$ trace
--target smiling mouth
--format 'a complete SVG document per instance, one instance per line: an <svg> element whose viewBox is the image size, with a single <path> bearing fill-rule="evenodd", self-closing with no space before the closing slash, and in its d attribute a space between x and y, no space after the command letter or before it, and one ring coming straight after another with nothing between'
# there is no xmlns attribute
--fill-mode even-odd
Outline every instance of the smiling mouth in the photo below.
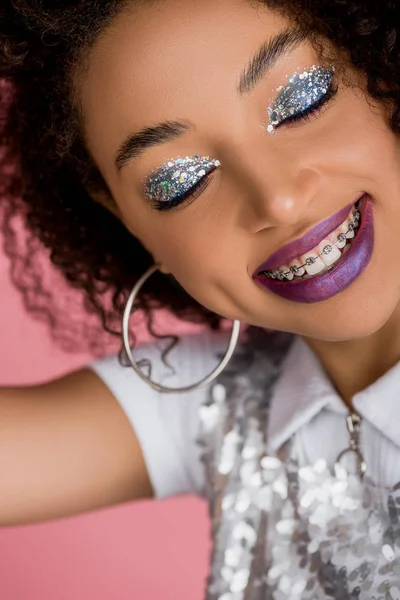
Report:
<svg viewBox="0 0 400 600"><path fill-rule="evenodd" d="M357 235L360 227L361 215L358 201L353 206L347 218L330 234L318 243L318 245L311 250L277 269L259 271L258 276L272 280L285 282L306 280L314 278L330 271L333 267L350 248Z"/></svg>

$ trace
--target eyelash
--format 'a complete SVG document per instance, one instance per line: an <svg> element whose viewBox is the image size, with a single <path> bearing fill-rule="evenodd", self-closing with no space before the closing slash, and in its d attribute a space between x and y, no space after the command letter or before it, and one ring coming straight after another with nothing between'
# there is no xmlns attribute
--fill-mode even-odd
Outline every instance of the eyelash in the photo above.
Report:
<svg viewBox="0 0 400 600"><path fill-rule="evenodd" d="M196 199L207 187L209 185L211 176L215 169L213 169L208 173L204 177L189 190L184 194L177 196L171 200L167 201L157 201L153 203L153 208L159 211L164 212L176 208L181 205L185 204Z"/></svg>
<svg viewBox="0 0 400 600"><path fill-rule="evenodd" d="M293 126L294 124L298 124L309 121L311 118L321 112L323 108L326 108L327 104L335 97L338 91L338 85L332 82L326 93L317 101L307 109L302 112L296 114L292 116L288 117L277 126L276 130L284 125L289 126Z"/></svg>
<svg viewBox="0 0 400 600"><path fill-rule="evenodd" d="M275 128L278 129L284 125L289 126L309 121L314 116L321 112L336 95L339 87L332 82L330 87L325 95L303 112L299 113L287 118ZM184 194L169 201L157 202L153 203L153 208L159 211L163 212L171 210L196 199L207 187L211 180L211 176L215 169L214 169L203 177L200 181Z"/></svg>

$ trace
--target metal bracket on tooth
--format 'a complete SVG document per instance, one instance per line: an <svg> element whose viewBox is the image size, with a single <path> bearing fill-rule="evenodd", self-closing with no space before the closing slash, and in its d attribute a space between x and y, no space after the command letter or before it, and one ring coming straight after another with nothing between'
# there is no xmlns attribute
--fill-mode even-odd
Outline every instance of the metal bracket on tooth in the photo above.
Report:
<svg viewBox="0 0 400 600"><path fill-rule="evenodd" d="M321 254L317 255L317 258L320 258L323 254L328 255L338 243L343 242L346 238L347 234L354 231L359 225L360 216L360 212L358 210L353 213L353 218L350 220L348 230L344 233L340 233L337 237L337 241L331 245L325 246ZM303 265L290 267L290 271L284 272L278 270L270 271L266 271L265 275L274 280L277 279L283 281L286 279L290 279L286 276L293 274L296 275L299 270L315 263L316 258L309 257Z"/></svg>

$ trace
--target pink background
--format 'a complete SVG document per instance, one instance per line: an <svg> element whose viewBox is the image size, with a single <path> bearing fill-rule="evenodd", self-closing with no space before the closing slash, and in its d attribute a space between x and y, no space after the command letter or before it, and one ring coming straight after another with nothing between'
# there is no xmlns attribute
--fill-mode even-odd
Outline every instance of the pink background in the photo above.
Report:
<svg viewBox="0 0 400 600"><path fill-rule="evenodd" d="M46 524L0 529L0 600L199 600L203 597L209 549L208 535L209 530L205 504L198 499L189 497L159 502L140 502ZM30 384L49 379L85 364L91 357L63 353L51 340L45 325L35 321L25 313L18 293L12 287L8 278L8 261L0 254L0 385Z"/></svg>

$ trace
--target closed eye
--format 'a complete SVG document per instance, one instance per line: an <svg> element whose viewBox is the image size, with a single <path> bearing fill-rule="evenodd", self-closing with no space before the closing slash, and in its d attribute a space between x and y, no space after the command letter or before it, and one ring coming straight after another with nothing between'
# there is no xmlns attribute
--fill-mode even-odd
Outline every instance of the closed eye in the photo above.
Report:
<svg viewBox="0 0 400 600"><path fill-rule="evenodd" d="M216 170L214 169L192 186L189 190L182 194L174 196L167 201L163 201L157 200L153 202L152 206L155 210L162 211L167 211L177 207L184 204L191 202L201 195L208 186L211 180L212 173Z"/></svg>
<svg viewBox="0 0 400 600"><path fill-rule="evenodd" d="M304 121L308 121L314 116L316 116L323 111L322 110L326 108L329 102L334 99L337 94L338 90L338 85L332 82L330 86L325 95L320 97L317 101L304 110L294 114L287 117L276 126L275 130L279 129L282 125L289 126Z"/></svg>

